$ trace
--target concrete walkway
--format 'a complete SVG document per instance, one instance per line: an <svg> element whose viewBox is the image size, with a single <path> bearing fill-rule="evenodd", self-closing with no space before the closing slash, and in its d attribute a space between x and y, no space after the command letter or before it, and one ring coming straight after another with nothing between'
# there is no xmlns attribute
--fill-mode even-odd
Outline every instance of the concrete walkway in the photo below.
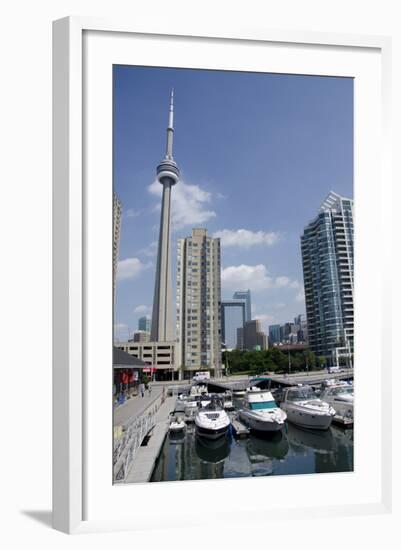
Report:
<svg viewBox="0 0 401 550"><path fill-rule="evenodd" d="M164 441L169 425L169 415L175 408L176 397L168 397L161 406L156 415L156 424L153 429L147 445L139 448L135 456L128 474L125 481L127 483L144 483L149 481L153 472L154 466Z"/></svg>
<svg viewBox="0 0 401 550"><path fill-rule="evenodd" d="M150 397L147 390L144 397L140 395L132 397L123 404L114 408L113 421L114 426L124 425L127 421L134 417L138 417L147 409L159 398L163 391L163 387L154 387L153 385Z"/></svg>

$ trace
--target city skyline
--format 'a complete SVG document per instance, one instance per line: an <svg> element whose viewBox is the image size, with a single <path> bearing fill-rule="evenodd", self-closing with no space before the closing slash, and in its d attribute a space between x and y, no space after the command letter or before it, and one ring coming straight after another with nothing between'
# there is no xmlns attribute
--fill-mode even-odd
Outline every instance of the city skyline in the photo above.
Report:
<svg viewBox="0 0 401 550"><path fill-rule="evenodd" d="M305 311L303 299L302 268L298 238L324 197L332 189L352 197L352 107L352 82L347 79L164 69L117 67L115 71L115 97L114 112L115 160L114 183L123 208L116 306L116 338L125 339L133 333L139 317L151 313L156 262L155 253L160 212L161 187L153 174L164 145L160 143L165 134L166 97L173 84L179 98L176 110L177 129L175 155L182 168L183 178L174 188L172 210L172 253L176 248L177 239L187 235L193 228L207 227L210 235L221 238L222 260L222 299L230 299L235 291L251 289L254 312L252 318L260 319L266 333L268 325L284 322ZM278 166L277 151L284 146L290 164ZM236 92L227 98L227 89L232 82L237 82ZM240 136L234 134L230 117L233 112ZM292 111L280 118L281 103ZM241 185L247 173L255 185ZM172 259L174 289L176 261L175 254ZM292 178L294 159L298 186ZM297 105L290 102L296 95ZM138 131L142 139L135 141ZM245 192L246 208L242 207ZM257 158L266 160L258 165ZM226 171L222 178L222 163ZM304 185L309 175L310 185ZM221 103L224 96L228 105ZM245 136L252 142L251 149ZM224 136L224 147L219 143ZM313 156L315 165L310 166Z"/></svg>

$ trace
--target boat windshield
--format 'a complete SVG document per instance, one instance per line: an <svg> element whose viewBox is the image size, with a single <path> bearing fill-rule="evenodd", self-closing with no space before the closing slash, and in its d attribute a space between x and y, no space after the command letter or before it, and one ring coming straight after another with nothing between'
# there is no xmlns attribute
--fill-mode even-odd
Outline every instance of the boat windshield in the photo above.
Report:
<svg viewBox="0 0 401 550"><path fill-rule="evenodd" d="M217 398L212 398L210 402L203 408L206 410L218 410L222 409L222 405L219 399Z"/></svg>
<svg viewBox="0 0 401 550"><path fill-rule="evenodd" d="M301 401L310 399L314 399L316 396L312 388L306 387L301 387L303 388L298 388L289 390L287 396L287 400L292 401Z"/></svg>
<svg viewBox="0 0 401 550"><path fill-rule="evenodd" d="M249 405L251 410L271 409L277 408L275 401L264 401L266 402L262 402L250 403Z"/></svg>
<svg viewBox="0 0 401 550"><path fill-rule="evenodd" d="M332 390L332 394L336 395L341 394L353 394L354 392L354 388L351 386L341 386Z"/></svg>

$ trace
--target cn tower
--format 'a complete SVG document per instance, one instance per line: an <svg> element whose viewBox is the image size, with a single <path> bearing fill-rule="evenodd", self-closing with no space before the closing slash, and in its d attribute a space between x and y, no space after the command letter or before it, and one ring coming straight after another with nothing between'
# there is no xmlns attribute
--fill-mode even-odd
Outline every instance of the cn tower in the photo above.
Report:
<svg viewBox="0 0 401 550"><path fill-rule="evenodd" d="M172 303L171 270L170 222L171 200L171 195L172 187L178 182L180 173L177 165L173 157L174 115L174 93L172 89L170 103L165 155L157 167L156 173L159 182L163 187L160 225L156 272L153 305L151 332L151 341L156 342L173 341L173 318Z"/></svg>

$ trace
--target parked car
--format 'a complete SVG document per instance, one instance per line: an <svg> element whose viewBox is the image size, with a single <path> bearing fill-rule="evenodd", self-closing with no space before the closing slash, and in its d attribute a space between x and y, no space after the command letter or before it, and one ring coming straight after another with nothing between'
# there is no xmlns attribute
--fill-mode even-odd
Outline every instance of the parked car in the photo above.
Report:
<svg viewBox="0 0 401 550"><path fill-rule="evenodd" d="M329 367L328 371L330 374L333 373L338 373L342 371L341 367L337 366L332 366L330 367Z"/></svg>

